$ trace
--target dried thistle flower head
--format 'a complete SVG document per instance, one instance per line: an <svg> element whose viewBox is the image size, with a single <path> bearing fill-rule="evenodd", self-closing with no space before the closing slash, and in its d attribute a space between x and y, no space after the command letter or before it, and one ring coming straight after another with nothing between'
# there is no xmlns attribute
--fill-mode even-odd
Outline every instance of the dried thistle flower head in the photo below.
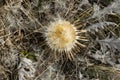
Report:
<svg viewBox="0 0 120 80"><path fill-rule="evenodd" d="M49 47L51 49L59 54L60 53L66 53L67 57L70 59L74 58L73 57L73 54L78 52L80 50L79 47L82 46L80 47L85 47L85 45L84 45L79 42L78 43L79 38L83 38L77 34L82 33L87 31L84 30L78 31L76 27L68 21L59 19L59 20L56 21L51 23L47 28L47 32L45 34L47 44Z"/></svg>

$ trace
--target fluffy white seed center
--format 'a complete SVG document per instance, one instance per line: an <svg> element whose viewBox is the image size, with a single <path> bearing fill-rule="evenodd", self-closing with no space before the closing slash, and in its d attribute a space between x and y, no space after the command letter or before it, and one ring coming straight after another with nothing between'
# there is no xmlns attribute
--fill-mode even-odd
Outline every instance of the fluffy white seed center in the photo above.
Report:
<svg viewBox="0 0 120 80"><path fill-rule="evenodd" d="M71 24L69 23L71 22L65 21L60 20L52 23L51 24L47 29L47 33L45 34L46 36L46 40L49 47L54 50L61 51L70 51L75 44L76 36L75 27Z"/></svg>

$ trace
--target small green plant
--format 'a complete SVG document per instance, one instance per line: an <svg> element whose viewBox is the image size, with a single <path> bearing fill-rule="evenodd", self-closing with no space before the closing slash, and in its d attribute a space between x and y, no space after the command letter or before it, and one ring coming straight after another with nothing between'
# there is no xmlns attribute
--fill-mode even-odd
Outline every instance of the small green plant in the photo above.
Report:
<svg viewBox="0 0 120 80"><path fill-rule="evenodd" d="M30 52L29 53L26 49L26 51L21 52L21 55L24 59L24 57L30 59L34 61L36 60L36 57L34 53Z"/></svg>

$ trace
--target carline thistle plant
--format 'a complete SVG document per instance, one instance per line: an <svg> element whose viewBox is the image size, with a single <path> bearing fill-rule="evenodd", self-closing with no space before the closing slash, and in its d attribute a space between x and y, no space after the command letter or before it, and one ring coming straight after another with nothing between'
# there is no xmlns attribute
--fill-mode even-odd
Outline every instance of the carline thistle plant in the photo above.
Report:
<svg viewBox="0 0 120 80"><path fill-rule="evenodd" d="M47 27L46 28L45 33L44 33L46 40L45 38L46 42L46 43L51 50L57 54L65 54L67 58L71 60L73 59L75 54L78 52L79 52L80 48L80 47L84 47L86 46L78 41L81 40L86 40L86 38L87 37L78 35L81 33L85 33L87 31L85 30L80 30L78 29L72 24L68 21L60 19L57 20L53 22L51 22L51 24Z"/></svg>
<svg viewBox="0 0 120 80"><path fill-rule="evenodd" d="M85 30L83 24L81 24L81 22L79 18L80 16L84 17L84 15L86 16L90 16L86 14L89 12L85 12L82 10L80 10L84 12L84 14L77 15L79 14L79 8L73 5L78 5L80 7L83 5L79 5L80 2L75 2L71 0L71 1L69 0L65 1L61 0L57 0L55 1L51 1L47 3L46 1L40 4L43 4L41 9L40 10L40 14L44 14L44 19L43 17L41 18L40 19L41 22L40 23L44 26L41 26L42 30L38 32L42 33L45 40L45 44L47 47L48 48L44 50L49 52L50 50L50 53L55 54L55 57L60 58L64 58L61 56L66 56L64 57L71 60L75 58L74 57L82 48L86 47L86 43L85 45L84 42L88 41L88 40L85 34L87 33L87 30ZM87 4L86 3L88 2L83 2L85 1L81 2ZM92 9L90 8L87 9L90 10ZM91 11L89 11L90 14ZM45 23L46 20L46 25ZM41 20L42 18L42 22ZM72 3L73 2L75 3ZM71 4L68 4L69 3ZM54 5L51 5L52 4ZM76 17L77 16L79 17Z"/></svg>

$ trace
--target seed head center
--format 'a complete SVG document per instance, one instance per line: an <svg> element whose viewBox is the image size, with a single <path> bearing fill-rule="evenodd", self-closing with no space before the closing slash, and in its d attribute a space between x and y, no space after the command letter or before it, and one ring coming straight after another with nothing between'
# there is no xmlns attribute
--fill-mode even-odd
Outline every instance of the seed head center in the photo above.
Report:
<svg viewBox="0 0 120 80"><path fill-rule="evenodd" d="M65 21L60 21L56 22L49 26L47 32L46 36L47 40L47 42L50 42L48 43L51 48L57 50L63 50L68 49L66 50L70 49L72 49L70 48L74 45L75 37L75 31L74 26L69 23L71 22Z"/></svg>

